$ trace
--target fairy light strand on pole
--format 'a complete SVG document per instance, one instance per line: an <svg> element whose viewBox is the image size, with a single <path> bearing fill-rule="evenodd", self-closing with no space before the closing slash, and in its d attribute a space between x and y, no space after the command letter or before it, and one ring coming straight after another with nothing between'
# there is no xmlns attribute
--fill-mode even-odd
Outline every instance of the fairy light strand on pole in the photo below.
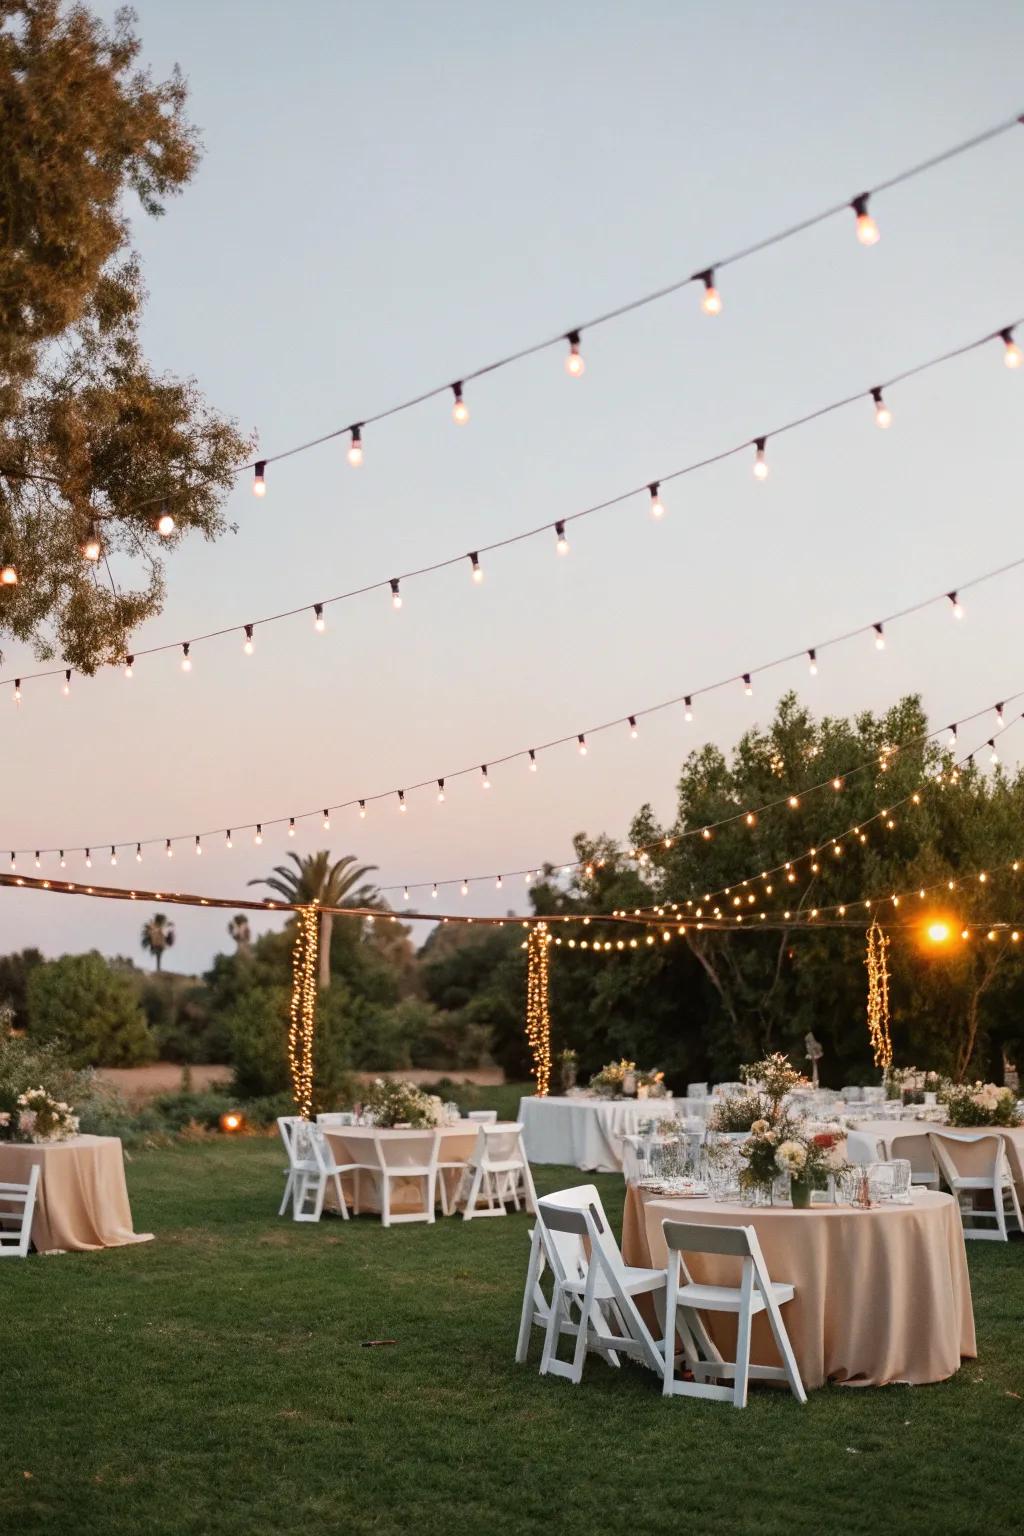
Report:
<svg viewBox="0 0 1024 1536"><path fill-rule="evenodd" d="M300 1116L307 1120L311 1117L313 1094L313 1058L317 989L317 970L319 939L319 912L316 907L304 906L297 911L296 933L292 953L292 985L287 1052L293 1095Z"/></svg>
<svg viewBox="0 0 1024 1536"><path fill-rule="evenodd" d="M478 543L475 547L401 574L384 578L329 597L320 597L257 619L247 619L190 637L188 641L175 640L135 651L114 665L123 666L126 676L133 676L139 658L180 651L182 671L192 670L191 650L194 646L232 635L244 634L247 648L254 648L253 630L300 616L315 615L315 624L325 625L323 609L375 592L390 592L394 610L403 609L401 583L456 567L464 567L469 559L474 580L482 576L481 557L535 538L555 536L558 554L569 553L566 525L624 505L643 495L652 501L652 486L656 488L657 517L667 510L662 492L664 485L755 449L754 473L759 479L767 476L766 444L772 439L812 423L856 403L874 399L883 388L889 388L970 353L995 341L1004 342L1004 357L1020 355L1020 348L1010 354L1005 340L1024 320L1019 319L893 376L882 385L862 389L755 436L638 485L578 511L513 534L489 544ZM65 661L58 667L20 675L18 682L37 681L62 675L66 669ZM871 626L881 640L885 619ZM0 678L0 686L9 685L10 679ZM824 642L819 649L838 641Z"/></svg>
<svg viewBox="0 0 1024 1536"><path fill-rule="evenodd" d="M867 945L866 964L868 975L867 1019L875 1066L888 1071L892 1064L893 1051L890 1033L889 982L886 954L890 941L877 919L873 919L867 931Z"/></svg>
<svg viewBox="0 0 1024 1536"><path fill-rule="evenodd" d="M536 1097L545 1097L549 1093L551 1062L549 992L549 947L551 940L546 924L540 923L529 928L527 940L527 984L526 1033L533 1061L532 1074L536 1083Z"/></svg>

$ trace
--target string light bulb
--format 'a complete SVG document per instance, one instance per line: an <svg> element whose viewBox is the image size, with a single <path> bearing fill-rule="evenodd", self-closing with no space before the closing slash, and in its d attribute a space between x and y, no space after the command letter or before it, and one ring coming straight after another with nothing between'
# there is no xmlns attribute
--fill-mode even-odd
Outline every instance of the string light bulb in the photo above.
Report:
<svg viewBox="0 0 1024 1536"><path fill-rule="evenodd" d="M444 778L438 778L437 783L438 788L437 799L439 804L445 802L445 782Z"/></svg>
<svg viewBox="0 0 1024 1536"><path fill-rule="evenodd" d="M469 889L468 881L464 879L461 885L461 895L464 897L468 895Z"/></svg>
<svg viewBox="0 0 1024 1536"><path fill-rule="evenodd" d="M752 681L750 673L744 673L742 679L746 696L752 696L753 690L752 685Z"/></svg>
<svg viewBox="0 0 1024 1536"><path fill-rule="evenodd" d="M156 527L160 537L167 538L174 532L176 526L174 517L168 511L165 504L164 510L158 519Z"/></svg>
<svg viewBox="0 0 1024 1536"><path fill-rule="evenodd" d="M141 863L142 859L141 843L137 843L136 848L136 862Z"/></svg>
<svg viewBox="0 0 1024 1536"><path fill-rule="evenodd" d="M102 547L95 523L92 523L82 547L82 554L87 561L94 563L99 561L102 551Z"/></svg>
<svg viewBox="0 0 1024 1536"><path fill-rule="evenodd" d="M254 843L257 845L261 845L263 840L262 824L257 824L254 836Z"/></svg>
<svg viewBox="0 0 1024 1536"><path fill-rule="evenodd" d="M529 762L529 768L531 772L537 772L538 768L538 764L535 749L530 748L528 756Z"/></svg>
<svg viewBox="0 0 1024 1536"><path fill-rule="evenodd" d="M397 612L402 606L402 597L400 591L400 583L399 578L390 578L390 587L392 595L392 606Z"/></svg>
<svg viewBox="0 0 1024 1536"><path fill-rule="evenodd" d="M753 471L754 477L763 482L768 476L769 471L766 459L766 437L760 437L754 440L755 456Z"/></svg>
<svg viewBox="0 0 1024 1536"><path fill-rule="evenodd" d="M59 864L61 868L66 868L66 860L64 850L60 848L59 853Z"/></svg>
<svg viewBox="0 0 1024 1536"><path fill-rule="evenodd" d="M125 657L124 672L125 678L129 680L133 677L133 673L134 655L128 655Z"/></svg>
<svg viewBox="0 0 1024 1536"><path fill-rule="evenodd" d="M987 744L990 750L990 755L989 760L990 764L995 765L1000 761L998 753L996 749L994 739L990 738Z"/></svg>
<svg viewBox="0 0 1024 1536"><path fill-rule="evenodd" d="M486 764L480 766L482 787L485 790L489 790L491 785L488 773L488 768Z"/></svg>
<svg viewBox="0 0 1024 1536"><path fill-rule="evenodd" d="M877 223L868 210L869 194L863 194L852 200L850 206L856 217L856 233L859 243L866 246L871 246L879 242L880 234Z"/></svg>
<svg viewBox="0 0 1024 1536"><path fill-rule="evenodd" d="M314 629L319 633L324 633L326 626L324 616L322 603L316 603L313 610L314 614Z"/></svg>
<svg viewBox="0 0 1024 1536"><path fill-rule="evenodd" d="M0 572L0 583L5 586L13 586L18 584L18 573L16 567L10 563L4 563Z"/></svg>
<svg viewBox="0 0 1024 1536"><path fill-rule="evenodd" d="M168 859L173 858L173 850L171 841L168 837L165 841L165 854Z"/></svg>
<svg viewBox="0 0 1024 1536"><path fill-rule="evenodd" d="M116 867L118 860L115 846L112 845L110 851L110 865Z"/></svg>
<svg viewBox="0 0 1024 1536"><path fill-rule="evenodd" d="M452 411L452 417L454 422L459 425L466 424L469 419L469 410L463 398L463 385L460 381L452 385L454 401Z"/></svg>
<svg viewBox="0 0 1024 1536"><path fill-rule="evenodd" d="M578 733L578 751L581 756L586 756L588 751L585 735L582 733Z"/></svg>
<svg viewBox="0 0 1024 1536"><path fill-rule="evenodd" d="M637 724L636 717L632 715L628 717L628 722L630 730L631 739L637 739L639 733Z"/></svg>
<svg viewBox="0 0 1024 1536"><path fill-rule="evenodd" d="M948 744L951 748L957 744L958 736L958 727L955 722L948 727Z"/></svg>
<svg viewBox="0 0 1024 1536"><path fill-rule="evenodd" d="M1014 370L1019 369L1024 359L1020 346L1016 343L1012 329L1004 329L999 333L1004 343L1004 363L1007 368Z"/></svg>
<svg viewBox="0 0 1024 1536"><path fill-rule="evenodd" d="M322 827L324 831L330 831L331 825L328 808L324 808L322 815Z"/></svg>
<svg viewBox="0 0 1024 1536"><path fill-rule="evenodd" d="M884 625L880 622L873 625L873 631L875 635L875 648L881 652L885 647Z"/></svg>
<svg viewBox="0 0 1024 1536"><path fill-rule="evenodd" d="M893 418L891 410L885 401L880 386L870 390L875 409L875 421L877 426L884 430L891 426Z"/></svg>
<svg viewBox="0 0 1024 1536"><path fill-rule="evenodd" d="M691 696L685 696L684 701L684 718L686 722L692 722L693 718L693 709Z"/></svg>
<svg viewBox="0 0 1024 1536"><path fill-rule="evenodd" d="M1004 729L1006 723L1005 719L1004 706L1002 701L995 706L996 725L999 730Z"/></svg>
<svg viewBox="0 0 1024 1536"><path fill-rule="evenodd" d="M656 519L660 519L664 514L665 508L660 496L660 489L659 482L655 481L648 486L650 497L650 507L651 515Z"/></svg>
<svg viewBox="0 0 1024 1536"><path fill-rule="evenodd" d="M85 848L85 863L87 868L92 868L91 852L90 848ZM13 853L12 855L12 862L13 860Z"/></svg>
<svg viewBox="0 0 1024 1536"><path fill-rule="evenodd" d="M497 890L501 890L503 886L502 876L499 874L496 878L495 886Z"/></svg>
<svg viewBox="0 0 1024 1536"><path fill-rule="evenodd" d="M478 557L478 553L474 551L469 556L471 564L471 576L473 581L477 584L483 583L483 572Z"/></svg>
<svg viewBox="0 0 1024 1536"><path fill-rule="evenodd" d="M190 643L186 642L182 644L182 651L181 670L189 673L192 669L192 662L190 656Z"/></svg>
<svg viewBox="0 0 1024 1536"><path fill-rule="evenodd" d="M809 672L811 676L818 676L818 668L816 650L812 648L807 651Z"/></svg>
<svg viewBox="0 0 1024 1536"><path fill-rule="evenodd" d="M22 697L21 690L21 682L20 678L15 680L13 698L16 705L20 705Z"/></svg>
<svg viewBox="0 0 1024 1536"><path fill-rule="evenodd" d="M713 269L708 269L696 275L703 284L704 291L701 297L701 308L704 313L712 317L720 315L722 308L722 303L720 295L715 285Z"/></svg>
<svg viewBox="0 0 1024 1536"><path fill-rule="evenodd" d="M438 898L438 887L435 882L432 887L432 899L437 900Z"/></svg>
<svg viewBox="0 0 1024 1536"><path fill-rule="evenodd" d="M64 676L64 682L62 688L63 696L67 697L70 693L70 686L72 674L72 669L66 668Z"/></svg>
<svg viewBox="0 0 1024 1536"><path fill-rule="evenodd" d="M564 521L557 521L554 526L556 537L556 545L557 553L563 556L568 553L570 547L566 534Z"/></svg>
<svg viewBox="0 0 1024 1536"><path fill-rule="evenodd" d="M254 651L253 624L246 624L244 627L245 640L244 638L243 650L246 655L252 655Z"/></svg>
<svg viewBox="0 0 1024 1536"><path fill-rule="evenodd" d="M357 424L350 427L350 443L347 452L347 459L350 466L355 467L361 467L364 461L361 425Z"/></svg>
<svg viewBox="0 0 1024 1536"><path fill-rule="evenodd" d="M266 460L256 461L254 468L253 494L258 497L263 497L266 493L266 481L265 477L266 465Z"/></svg>
<svg viewBox="0 0 1024 1536"><path fill-rule="evenodd" d="M194 847L196 856L202 856L203 849L202 848L200 835L196 834L194 841Z"/></svg>
<svg viewBox="0 0 1024 1536"><path fill-rule="evenodd" d="M585 371L585 364L580 352L580 332L575 330L567 333L566 339L569 344L569 351L566 357L565 364L566 371L573 377L581 377Z"/></svg>
<svg viewBox="0 0 1024 1536"><path fill-rule="evenodd" d="M367 814L366 809L366 804L365 800L361 799L358 801L360 819L365 819Z"/></svg>
<svg viewBox="0 0 1024 1536"><path fill-rule="evenodd" d="M407 804L404 790L400 789L397 793L399 812L403 814L407 813Z"/></svg>
<svg viewBox="0 0 1024 1536"><path fill-rule="evenodd" d="M950 602L953 616L958 620L962 620L964 616L965 610L959 600L957 591L952 591L947 594L949 602Z"/></svg>
<svg viewBox="0 0 1024 1536"><path fill-rule="evenodd" d="M294 838L296 833L295 818L293 816L289 818L288 833L289 838Z"/></svg>

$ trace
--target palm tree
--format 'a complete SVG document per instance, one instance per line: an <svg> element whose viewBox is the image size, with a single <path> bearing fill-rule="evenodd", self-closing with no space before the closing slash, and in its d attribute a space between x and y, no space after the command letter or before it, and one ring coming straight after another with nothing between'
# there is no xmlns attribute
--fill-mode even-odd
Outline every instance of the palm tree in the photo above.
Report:
<svg viewBox="0 0 1024 1536"><path fill-rule="evenodd" d="M249 921L244 913L238 913L230 920L227 926L227 931L232 940L236 943L238 954L242 956L247 956L251 948L251 931Z"/></svg>
<svg viewBox="0 0 1024 1536"><path fill-rule="evenodd" d="M174 924L163 913L156 913L141 929L141 945L144 950L153 955L156 970L161 972L164 949L172 947L175 941L175 933Z"/></svg>
<svg viewBox="0 0 1024 1536"><path fill-rule="evenodd" d="M359 883L378 866L357 866L355 855L347 855L332 864L329 851L323 850L303 858L291 851L287 856L296 865L294 870L285 865L275 867L271 876L249 881L249 885L266 885L291 904L306 905L316 904L324 908L379 907L381 903L377 887L368 883ZM330 985L330 945L334 913L324 910L320 916L319 949L319 987L322 991Z"/></svg>

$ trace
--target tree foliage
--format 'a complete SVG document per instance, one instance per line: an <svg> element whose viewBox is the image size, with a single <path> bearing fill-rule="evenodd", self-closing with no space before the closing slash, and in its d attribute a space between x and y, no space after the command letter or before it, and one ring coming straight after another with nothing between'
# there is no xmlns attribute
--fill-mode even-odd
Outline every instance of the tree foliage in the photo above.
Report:
<svg viewBox="0 0 1024 1536"><path fill-rule="evenodd" d="M139 1003L137 990L131 975L110 965L97 951L76 955L67 955L33 968L28 981L29 1035L40 1042L61 1041L71 1066L132 1066L154 1059L154 1043Z"/></svg>
<svg viewBox="0 0 1024 1536"><path fill-rule="evenodd" d="M186 118L186 83L177 69L163 82L137 66L140 47L131 11L121 10L109 28L80 4L61 6L57 0L0 0L0 560L16 566L18 585L0 587L0 632L31 643L42 659L60 654L69 665L88 673L127 654L132 629L159 611L164 593L162 554L194 529L212 539L226 528L220 505L252 443L205 402L197 383L155 372L142 354L138 333L145 290L130 238L130 201L150 216L162 215L166 199L182 191L199 162L198 134ZM98 566L84 560L81 546L94 526L104 551ZM166 498L177 529L162 539L155 526Z"/></svg>

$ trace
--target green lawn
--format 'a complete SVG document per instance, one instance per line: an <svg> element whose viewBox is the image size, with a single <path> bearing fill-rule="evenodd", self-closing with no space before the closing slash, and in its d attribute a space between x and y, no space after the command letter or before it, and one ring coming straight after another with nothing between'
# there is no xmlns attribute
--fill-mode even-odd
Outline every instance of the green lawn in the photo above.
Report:
<svg viewBox="0 0 1024 1536"><path fill-rule="evenodd" d="M0 1273L0 1531L95 1536L251 1536L266 1532L525 1534L553 1528L606 1533L886 1533L920 1530L993 1536L1019 1528L1024 1444L1024 1243L969 1247L981 1355L950 1383L933 1387L816 1391L804 1409L776 1390L754 1390L749 1409L662 1398L652 1375L628 1364L618 1373L591 1359L580 1387L537 1376L538 1342L526 1368L512 1362L529 1230L527 1217L382 1229L375 1219L302 1225L276 1219L283 1155L272 1141L191 1144L133 1155L128 1177L137 1229L156 1232L155 1243L116 1251L5 1262ZM537 1169L541 1191L581 1179L574 1170ZM622 1180L597 1179L610 1214L621 1215ZM363 1340L395 1339L388 1347L362 1348Z"/></svg>

